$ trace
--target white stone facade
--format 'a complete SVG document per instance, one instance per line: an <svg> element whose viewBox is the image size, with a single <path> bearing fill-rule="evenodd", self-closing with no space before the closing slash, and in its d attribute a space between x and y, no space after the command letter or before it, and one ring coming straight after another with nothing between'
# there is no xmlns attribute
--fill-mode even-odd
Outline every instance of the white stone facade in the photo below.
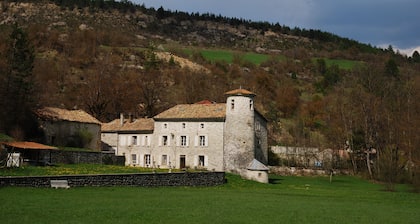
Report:
<svg viewBox="0 0 420 224"><path fill-rule="evenodd" d="M114 121L114 128L103 128L102 135L106 144L114 148L117 155L125 155L127 165L146 167L187 169L200 169L243 173L250 162L256 159L266 165L268 160L267 145L267 130L265 118L254 109L254 94L246 90L240 89L227 92L227 102L220 104L208 102L195 104L181 104L167 110L153 118L153 127L140 130L130 129L129 131L122 128L128 122L120 122L121 126L120 130L116 130L118 121Z"/></svg>

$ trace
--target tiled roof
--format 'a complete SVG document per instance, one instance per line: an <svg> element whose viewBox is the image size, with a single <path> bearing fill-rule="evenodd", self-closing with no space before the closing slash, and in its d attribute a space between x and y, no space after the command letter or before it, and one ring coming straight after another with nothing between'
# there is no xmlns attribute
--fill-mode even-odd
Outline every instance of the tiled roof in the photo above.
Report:
<svg viewBox="0 0 420 224"><path fill-rule="evenodd" d="M140 132L153 131L154 129L154 120L151 118L141 118L139 119L134 119L134 120L130 122L129 120L124 120L122 126L121 123L121 119L116 119L108 123L103 123L101 129L102 132Z"/></svg>
<svg viewBox="0 0 420 224"><path fill-rule="evenodd" d="M60 120L76 122L85 123L102 124L98 120L89 114L82 110L69 110L57 108L50 107L46 107L36 111L37 115L41 118L45 120L47 120L60 121Z"/></svg>
<svg viewBox="0 0 420 224"><path fill-rule="evenodd" d="M225 93L225 95L238 95L251 96L255 96L256 94L252 92L245 89L234 89L236 90L232 90Z"/></svg>
<svg viewBox="0 0 420 224"><path fill-rule="evenodd" d="M224 120L226 113L226 107L225 103L213 103L211 104L183 104L177 105L159 114L154 117L155 120L196 120L200 119L205 120Z"/></svg>
<svg viewBox="0 0 420 224"><path fill-rule="evenodd" d="M49 146L38 143L32 142L4 142L6 143L1 143L3 144L11 147L23 149L31 149L48 150L54 150L58 148L50 146Z"/></svg>

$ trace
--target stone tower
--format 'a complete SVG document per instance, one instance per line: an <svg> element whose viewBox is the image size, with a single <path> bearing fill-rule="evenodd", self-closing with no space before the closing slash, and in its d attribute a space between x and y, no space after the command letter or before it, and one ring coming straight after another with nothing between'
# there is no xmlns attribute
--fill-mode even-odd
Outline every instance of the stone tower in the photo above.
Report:
<svg viewBox="0 0 420 224"><path fill-rule="evenodd" d="M227 97L226 106L225 135L224 133L224 168L226 172L242 173L253 160L255 155L254 149L255 145L254 118L255 120L254 101L255 94L245 89L237 89L225 93Z"/></svg>

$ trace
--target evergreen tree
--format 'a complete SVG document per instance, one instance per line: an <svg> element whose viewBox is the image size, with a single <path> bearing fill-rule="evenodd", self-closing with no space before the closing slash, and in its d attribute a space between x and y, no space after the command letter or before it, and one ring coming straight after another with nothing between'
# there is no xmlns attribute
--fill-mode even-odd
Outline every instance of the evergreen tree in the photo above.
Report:
<svg viewBox="0 0 420 224"><path fill-rule="evenodd" d="M7 68L0 75L3 82L2 87L2 91L0 97L1 101L0 104L2 109L0 113L0 129L18 139L24 138L26 133L28 125L32 124L31 113L34 103L33 99L34 89L34 82L32 73L34 60L34 51L29 42L27 35L20 27L15 24L9 37L9 46L6 54Z"/></svg>

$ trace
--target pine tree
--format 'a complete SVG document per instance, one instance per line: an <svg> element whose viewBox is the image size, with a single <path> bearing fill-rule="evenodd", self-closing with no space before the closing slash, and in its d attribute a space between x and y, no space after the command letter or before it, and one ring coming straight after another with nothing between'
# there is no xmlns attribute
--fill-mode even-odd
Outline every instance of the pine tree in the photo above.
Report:
<svg viewBox="0 0 420 224"><path fill-rule="evenodd" d="M5 71L0 75L3 82L2 88L1 97L0 128L14 137L21 138L25 137L25 127L32 122L27 121L30 116L34 103L33 99L34 89L33 72L32 74L34 59L34 51L29 42L27 35L19 26L15 24L9 37L9 46L6 55L7 67Z"/></svg>

